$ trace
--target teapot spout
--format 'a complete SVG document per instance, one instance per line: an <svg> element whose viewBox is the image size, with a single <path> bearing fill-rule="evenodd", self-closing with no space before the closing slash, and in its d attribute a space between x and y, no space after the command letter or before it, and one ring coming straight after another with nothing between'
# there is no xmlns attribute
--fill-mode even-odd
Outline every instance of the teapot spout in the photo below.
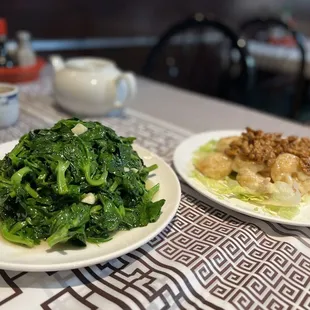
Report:
<svg viewBox="0 0 310 310"><path fill-rule="evenodd" d="M64 68L65 66L65 64L63 58L59 55L51 55L49 58L51 64L55 72L56 72Z"/></svg>

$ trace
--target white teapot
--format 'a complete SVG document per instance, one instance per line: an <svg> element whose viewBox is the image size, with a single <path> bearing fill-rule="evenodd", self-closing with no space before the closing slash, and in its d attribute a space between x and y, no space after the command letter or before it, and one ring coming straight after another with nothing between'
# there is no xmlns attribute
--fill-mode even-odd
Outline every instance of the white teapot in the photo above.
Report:
<svg viewBox="0 0 310 310"><path fill-rule="evenodd" d="M87 57L73 58L64 62L62 58L57 55L52 55L50 60L55 72L54 83L54 94L59 105L66 110L77 115L92 116L103 115L108 113L123 106L126 101L133 98L137 92L136 79L132 73L124 73L119 70L112 61L106 59Z"/></svg>

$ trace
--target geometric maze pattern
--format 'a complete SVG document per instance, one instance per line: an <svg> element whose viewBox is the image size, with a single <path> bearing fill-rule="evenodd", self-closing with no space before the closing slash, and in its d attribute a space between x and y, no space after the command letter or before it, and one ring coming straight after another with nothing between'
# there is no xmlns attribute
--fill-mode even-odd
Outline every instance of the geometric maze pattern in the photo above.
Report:
<svg viewBox="0 0 310 310"><path fill-rule="evenodd" d="M103 264L75 270L47 273L38 273L12 272L0 270L0 306L4 309L112 309L306 309L310 309L310 249L295 245L302 239L303 244L310 244L307 238L310 234L307 229L290 231L281 225L277 227L267 224L263 230L259 223L232 212L215 208L200 200L196 194L184 185L181 202L177 215L163 231L146 245L126 255ZM102 122L114 128L119 134L136 136L139 144L155 152L171 164L173 150L184 137L184 133L169 130L163 126L145 119L141 116L129 111L125 118L103 118ZM21 101L30 109L21 115L21 121L14 127L0 132L0 143L15 138L32 128L43 126L66 115L53 107L51 98L42 103L42 96L50 93L50 81L46 79L31 85L22 87ZM278 238L284 230L283 238Z"/></svg>
<svg viewBox="0 0 310 310"><path fill-rule="evenodd" d="M220 213L206 205L206 214L192 224L187 224L182 234L191 235L191 241L188 241L188 246L200 251L199 259L188 265L202 286L214 296L226 300L237 308L251 309L256 307L278 309L288 309L297 304L306 307L310 297L310 271L309 267L310 261L309 256L304 255L290 244L272 239L256 226L239 220L228 214ZM191 204L190 211L182 213L178 220L190 223L188 219L193 217L197 208ZM172 239L169 243L170 248L176 247Z"/></svg>

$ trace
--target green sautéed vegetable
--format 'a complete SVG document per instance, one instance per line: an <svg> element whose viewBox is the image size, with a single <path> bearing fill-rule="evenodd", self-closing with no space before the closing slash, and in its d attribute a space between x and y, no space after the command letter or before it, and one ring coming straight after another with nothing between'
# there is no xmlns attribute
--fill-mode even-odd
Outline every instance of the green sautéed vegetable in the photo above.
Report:
<svg viewBox="0 0 310 310"><path fill-rule="evenodd" d="M154 196L159 189L159 183L147 190L146 182L151 171L155 170L157 166L146 167L136 151L131 147L135 138L118 136L113 130L97 122L84 122L78 119L59 120L51 129L40 129L32 131L22 137L12 151L5 156L0 162L0 231L3 238L14 243L31 247L40 244L41 240L46 240L50 248L60 243L70 242L79 246L84 246L88 243L100 243L110 240L118 230L127 230L144 226L156 221L160 215L164 200L153 201Z"/></svg>

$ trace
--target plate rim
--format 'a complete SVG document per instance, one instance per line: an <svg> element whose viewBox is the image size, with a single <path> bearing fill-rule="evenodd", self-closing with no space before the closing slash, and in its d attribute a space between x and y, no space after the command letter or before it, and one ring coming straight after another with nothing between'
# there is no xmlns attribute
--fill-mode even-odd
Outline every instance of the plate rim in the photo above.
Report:
<svg viewBox="0 0 310 310"><path fill-rule="evenodd" d="M244 129L228 129L224 130L213 130L201 132L193 135L187 138L180 143L176 148L173 155L173 164L178 174L191 188L210 200L215 203L226 208L250 217L269 222L299 227L310 227L310 222L303 222L286 219L272 216L273 215L265 215L257 213L255 215L254 211L246 210L232 204L227 200L221 200L218 198L206 188L202 190L203 184L201 188L196 185L194 179L192 179L183 171L182 167L179 166L177 158L182 149L187 146L193 156L193 151L191 147L188 146L189 143L196 139L198 139L208 135L222 135L223 138L227 134L231 135L243 133Z"/></svg>
<svg viewBox="0 0 310 310"><path fill-rule="evenodd" d="M150 233L137 242L115 252L113 252L107 255L103 254L92 258L75 262L44 264L37 265L31 264L24 265L21 263L17 263L1 262L1 255L0 258L0 269L13 271L34 272L40 272L70 270L95 265L99 263L103 263L131 252L146 244L166 228L175 216L179 207L181 199L181 187L179 179L177 175L172 168L162 157L134 142L133 147L139 154L139 150L142 152L146 152L161 162L161 166L164 167L174 180L176 199L167 217L161 225L157 227ZM19 140L14 140L6 142L0 144L0 152L3 145L17 144Z"/></svg>

